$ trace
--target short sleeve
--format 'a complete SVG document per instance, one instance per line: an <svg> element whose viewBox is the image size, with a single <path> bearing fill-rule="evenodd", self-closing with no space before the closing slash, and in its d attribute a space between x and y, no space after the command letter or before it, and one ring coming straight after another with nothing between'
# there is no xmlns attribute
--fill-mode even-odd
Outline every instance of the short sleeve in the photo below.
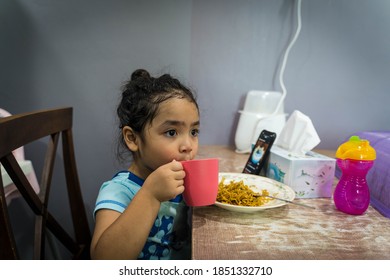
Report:
<svg viewBox="0 0 390 280"><path fill-rule="evenodd" d="M96 202L94 213L94 218L97 211L101 209L107 209L116 211L122 214L140 188L141 187L127 180L127 182L123 180L112 180L102 184Z"/></svg>

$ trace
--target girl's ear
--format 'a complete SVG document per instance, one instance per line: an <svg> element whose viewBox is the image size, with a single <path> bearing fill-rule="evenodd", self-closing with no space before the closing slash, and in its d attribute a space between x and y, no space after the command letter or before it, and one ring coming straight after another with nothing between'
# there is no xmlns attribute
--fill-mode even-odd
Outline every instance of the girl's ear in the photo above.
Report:
<svg viewBox="0 0 390 280"><path fill-rule="evenodd" d="M127 126L126 126L122 128L122 133L125 142L130 151L135 152L138 150L138 137L131 127Z"/></svg>

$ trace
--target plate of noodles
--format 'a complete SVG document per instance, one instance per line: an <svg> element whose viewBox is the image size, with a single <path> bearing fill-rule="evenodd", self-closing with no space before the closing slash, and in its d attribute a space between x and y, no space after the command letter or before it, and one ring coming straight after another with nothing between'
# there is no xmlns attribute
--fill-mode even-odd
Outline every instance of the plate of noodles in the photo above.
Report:
<svg viewBox="0 0 390 280"><path fill-rule="evenodd" d="M285 201L278 200L266 197L264 196L267 195L272 196L286 200L292 201L295 197L295 191L287 185L266 177L256 175L240 173L219 173L219 182L218 193L215 205L221 208L232 211L249 213L272 208L280 207L286 205Z"/></svg>

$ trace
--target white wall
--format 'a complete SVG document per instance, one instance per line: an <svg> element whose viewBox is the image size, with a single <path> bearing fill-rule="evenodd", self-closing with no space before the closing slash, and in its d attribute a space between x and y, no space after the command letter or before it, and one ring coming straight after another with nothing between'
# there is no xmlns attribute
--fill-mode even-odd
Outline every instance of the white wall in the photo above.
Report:
<svg viewBox="0 0 390 280"><path fill-rule="evenodd" d="M354 132L364 130L390 130L388 105L390 101L389 87L390 59L390 2L385 0L381 1L346 1L302 0L302 28L299 38L290 53L284 77L287 93L285 111L290 114L295 110L300 110L311 118L321 139L320 148L335 149L346 136ZM202 137L208 143L227 143L234 144L234 135L238 116L237 111L242 108L245 94L250 90L281 90L278 80L279 60L294 30L295 25L292 1L193 1L192 24L191 78L200 93L200 102L204 112L203 132L208 133Z"/></svg>

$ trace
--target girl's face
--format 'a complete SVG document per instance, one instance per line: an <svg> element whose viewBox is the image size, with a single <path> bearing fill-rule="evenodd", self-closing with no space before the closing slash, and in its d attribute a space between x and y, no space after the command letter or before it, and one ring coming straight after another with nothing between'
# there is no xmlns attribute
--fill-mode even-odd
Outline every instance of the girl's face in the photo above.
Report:
<svg viewBox="0 0 390 280"><path fill-rule="evenodd" d="M152 172L160 166L170 162L173 160L180 161L193 159L196 155L198 150L199 114L198 110L195 104L186 99L172 98L160 104L159 109L156 116L149 125L146 125L144 133L144 142L137 136L137 145L138 149L134 158L134 162L130 169L138 173L139 176L146 178Z"/></svg>

